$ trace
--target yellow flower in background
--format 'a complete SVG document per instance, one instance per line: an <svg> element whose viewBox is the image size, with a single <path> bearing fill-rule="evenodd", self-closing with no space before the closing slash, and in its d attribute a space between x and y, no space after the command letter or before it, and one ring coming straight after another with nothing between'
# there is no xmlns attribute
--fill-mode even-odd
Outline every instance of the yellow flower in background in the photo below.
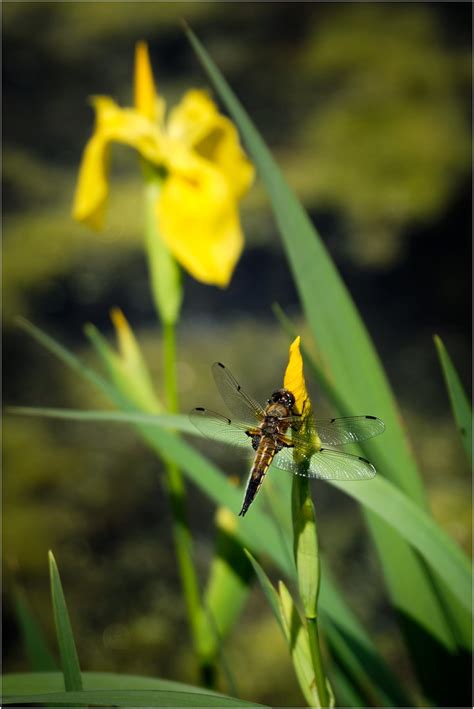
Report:
<svg viewBox="0 0 474 709"><path fill-rule="evenodd" d="M108 168L110 144L116 142L131 146L163 176L156 208L156 218L159 233L176 260L197 280L224 287L228 284L243 247L243 239L237 205L252 183L254 170L240 146L236 129L231 121L219 113L215 104L203 90L189 90L165 120L165 102L156 92L146 44L140 41L136 48L135 71L135 108L121 108L109 97L94 97L93 104L96 115L95 130L85 149L80 167L73 208L74 218L97 230L103 228L108 191Z"/></svg>

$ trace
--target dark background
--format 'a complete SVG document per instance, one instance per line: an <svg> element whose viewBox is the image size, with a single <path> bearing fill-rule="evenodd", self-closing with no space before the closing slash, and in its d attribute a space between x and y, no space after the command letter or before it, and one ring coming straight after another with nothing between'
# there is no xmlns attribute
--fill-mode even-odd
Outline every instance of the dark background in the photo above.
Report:
<svg viewBox="0 0 474 709"><path fill-rule="evenodd" d="M111 336L109 308L120 305L138 336L160 393L160 335L150 296L141 234L142 206L141 183L135 153L114 145L111 197L106 230L98 235L73 222L70 211L79 159L94 122L86 97L103 93L131 106L134 44L140 38L148 40L158 88L170 108L188 88L208 85L179 25L184 16L206 45L264 135L292 185L310 213L347 284L377 346L410 431L435 517L466 550L470 550L470 483L432 341L434 332L442 337L470 393L471 182L470 161L471 7L469 3L3 3L3 147L4 403L104 409L107 405L16 328L14 316L24 315L96 365L81 329L89 321ZM4 421L4 671L27 670L12 606L12 581L21 585L53 646L46 550L53 548L63 577L83 669L124 671L194 681L192 657L172 549L169 514L160 483L160 464L127 429L5 416ZM227 291L205 286L185 276L185 299L179 333L179 364L182 411L201 404L219 406L208 369L211 361L222 359L261 400L280 381L289 345L272 314L271 305L278 301L306 333L295 291L263 188L257 182L241 207L247 246ZM348 598L393 667L409 683L411 675L384 592L376 557L367 542L357 507L329 486L317 485L316 500L323 549ZM265 703L301 703L284 644L259 590L254 589L243 618L225 647L242 695ZM212 549L213 506L190 487L190 510L199 567L204 582ZM214 448L210 454L235 473L235 464Z"/></svg>

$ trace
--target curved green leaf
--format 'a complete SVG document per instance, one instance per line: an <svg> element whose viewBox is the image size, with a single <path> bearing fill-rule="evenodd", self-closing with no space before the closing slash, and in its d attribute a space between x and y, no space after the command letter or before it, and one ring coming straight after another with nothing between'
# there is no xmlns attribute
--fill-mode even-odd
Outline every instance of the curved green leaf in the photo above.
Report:
<svg viewBox="0 0 474 709"><path fill-rule="evenodd" d="M203 688L172 681L148 677L108 673L82 672L84 691L66 692L62 691L62 675L58 673L45 673L22 673L8 674L3 677L3 704L18 704L44 703L57 706L85 705L139 707L174 707L187 706L258 707L262 705L223 695Z"/></svg>
<svg viewBox="0 0 474 709"><path fill-rule="evenodd" d="M446 349L440 337L435 335L434 340L444 377L449 396L454 417L469 461L472 465L472 409L458 374Z"/></svg>

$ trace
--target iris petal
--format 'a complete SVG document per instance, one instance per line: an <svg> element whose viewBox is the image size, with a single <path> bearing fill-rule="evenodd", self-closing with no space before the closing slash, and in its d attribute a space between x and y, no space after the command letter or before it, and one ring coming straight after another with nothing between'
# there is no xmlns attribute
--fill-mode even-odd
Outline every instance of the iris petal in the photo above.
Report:
<svg viewBox="0 0 474 709"><path fill-rule="evenodd" d="M236 199L240 197L249 189L254 177L254 167L246 157L240 145L237 131L231 120L219 113L217 107L205 91L191 90L186 93L180 103L171 111L167 126L167 132L170 138L185 145L210 162L219 169L227 180L230 188Z"/></svg>
<svg viewBox="0 0 474 709"><path fill-rule="evenodd" d="M202 282L225 287L229 282L243 247L243 238L240 226L236 204L227 184L220 172L202 160L194 158L187 171L173 171L164 183L157 206L158 225L160 233L177 260L193 277Z"/></svg>
<svg viewBox="0 0 474 709"><path fill-rule="evenodd" d="M150 61L147 44L141 41L136 44L135 57L134 90L134 104L137 111L144 116L157 123L162 124L164 118L165 106L165 102L157 93Z"/></svg>
<svg viewBox="0 0 474 709"><path fill-rule="evenodd" d="M154 164L160 164L163 160L161 133L157 125L132 109L121 109L111 98L99 96L92 100L96 115L96 123L95 130L83 153L73 205L73 215L75 219L87 223L91 228L99 230L103 227L108 191L109 144L114 141L134 147L144 157Z"/></svg>
<svg viewBox="0 0 474 709"><path fill-rule="evenodd" d="M297 336L290 346L288 365L284 377L284 387L293 393L295 397L295 408L298 413L303 413L303 406L305 415L309 414L308 408L309 404L309 397L305 383L303 369L303 362L300 350L300 336Z"/></svg>

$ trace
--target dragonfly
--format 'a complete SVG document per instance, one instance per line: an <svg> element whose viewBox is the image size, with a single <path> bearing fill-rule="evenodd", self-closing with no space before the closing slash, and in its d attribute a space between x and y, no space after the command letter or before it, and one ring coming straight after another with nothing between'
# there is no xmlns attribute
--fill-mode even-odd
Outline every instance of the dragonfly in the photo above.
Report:
<svg viewBox="0 0 474 709"><path fill-rule="evenodd" d="M295 395L285 387L274 391L264 407L244 391L229 369L219 362L212 364L212 373L219 392L235 420L205 408L197 407L190 412L190 419L197 429L207 438L254 452L254 459L249 475L239 516L245 516L260 488L272 462L279 468L303 476L328 480L351 481L372 479L376 473L375 467L363 457L336 450L331 447L361 442L383 433L385 426L381 419L370 415L316 420L303 412L299 414L295 411Z"/></svg>

